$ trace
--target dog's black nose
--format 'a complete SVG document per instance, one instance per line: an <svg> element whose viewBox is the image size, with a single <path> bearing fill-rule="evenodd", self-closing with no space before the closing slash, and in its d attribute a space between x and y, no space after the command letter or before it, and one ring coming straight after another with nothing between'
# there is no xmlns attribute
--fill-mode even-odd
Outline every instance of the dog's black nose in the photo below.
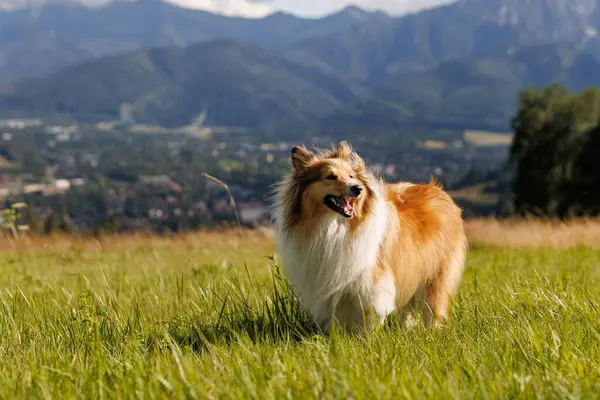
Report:
<svg viewBox="0 0 600 400"><path fill-rule="evenodd" d="M361 194L363 189L360 185L355 185L351 187L351 191L357 196Z"/></svg>

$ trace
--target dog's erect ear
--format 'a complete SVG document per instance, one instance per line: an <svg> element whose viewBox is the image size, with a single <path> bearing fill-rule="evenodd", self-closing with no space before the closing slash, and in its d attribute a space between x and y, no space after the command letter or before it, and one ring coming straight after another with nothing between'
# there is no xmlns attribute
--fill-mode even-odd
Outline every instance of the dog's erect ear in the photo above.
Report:
<svg viewBox="0 0 600 400"><path fill-rule="evenodd" d="M339 157L348 160L351 164L357 168L366 168L365 163L363 159L353 150L351 145L345 141L341 141L338 147L337 153Z"/></svg>
<svg viewBox="0 0 600 400"><path fill-rule="evenodd" d="M352 152L350 159L351 164L356 168L360 170L361 169L366 169L366 165L364 159L357 154L356 152Z"/></svg>
<svg viewBox="0 0 600 400"><path fill-rule="evenodd" d="M305 171L309 164L314 160L315 156L312 152L309 151L306 147L302 146L303 147L295 146L291 151L291 156L292 164L295 170L299 172Z"/></svg>
<svg viewBox="0 0 600 400"><path fill-rule="evenodd" d="M337 151L339 158L350 160L351 156L352 156L353 152L351 145L347 142L345 141L341 141L338 147L338 151Z"/></svg>

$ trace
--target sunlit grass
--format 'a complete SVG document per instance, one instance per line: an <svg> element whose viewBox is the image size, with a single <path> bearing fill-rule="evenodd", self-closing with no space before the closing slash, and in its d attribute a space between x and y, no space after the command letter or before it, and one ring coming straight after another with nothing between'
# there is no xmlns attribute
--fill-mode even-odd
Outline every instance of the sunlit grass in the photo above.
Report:
<svg viewBox="0 0 600 400"><path fill-rule="evenodd" d="M509 146L512 144L513 138L512 134L490 132L486 131L479 131L472 130L464 132L464 139L468 142L478 147L486 147Z"/></svg>
<svg viewBox="0 0 600 400"><path fill-rule="evenodd" d="M232 232L193 234L164 239L140 236L92 241L88 239L32 239L27 245L7 246L1 257L0 298L0 398L285 398L594 398L600 391L600 285L599 250L580 248L564 250L516 250L476 247L470 253L466 275L448 325L439 330L403 330L392 317L383 329L361 338L334 333L330 338L320 334L299 307L279 273L272 238L262 234Z"/></svg>

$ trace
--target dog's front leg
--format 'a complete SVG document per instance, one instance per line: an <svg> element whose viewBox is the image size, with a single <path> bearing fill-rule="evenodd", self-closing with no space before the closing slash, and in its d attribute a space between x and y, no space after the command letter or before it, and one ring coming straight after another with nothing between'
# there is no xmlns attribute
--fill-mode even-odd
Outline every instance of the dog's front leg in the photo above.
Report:
<svg viewBox="0 0 600 400"><path fill-rule="evenodd" d="M381 326L387 316L395 311L396 307L396 288L393 276L389 273L384 275L374 282L372 287L370 299L371 299L371 305L373 314L373 323L378 322Z"/></svg>

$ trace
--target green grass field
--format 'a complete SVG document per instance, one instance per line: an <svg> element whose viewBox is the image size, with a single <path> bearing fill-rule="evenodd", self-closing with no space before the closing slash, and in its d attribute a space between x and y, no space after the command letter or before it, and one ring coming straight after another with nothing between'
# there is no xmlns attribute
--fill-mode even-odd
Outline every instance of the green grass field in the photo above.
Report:
<svg viewBox="0 0 600 400"><path fill-rule="evenodd" d="M44 244L35 241L6 249L1 256L0 295L0 398L292 398L495 398L597 398L600 391L600 250L580 248L565 250L521 250L475 248L470 253L466 275L448 325L438 330L402 329L393 317L381 330L360 338L334 333L329 338L319 335L292 299L274 264L272 238L256 235L240 239L234 234L200 234L171 239L132 238L97 242L56 240Z"/></svg>

